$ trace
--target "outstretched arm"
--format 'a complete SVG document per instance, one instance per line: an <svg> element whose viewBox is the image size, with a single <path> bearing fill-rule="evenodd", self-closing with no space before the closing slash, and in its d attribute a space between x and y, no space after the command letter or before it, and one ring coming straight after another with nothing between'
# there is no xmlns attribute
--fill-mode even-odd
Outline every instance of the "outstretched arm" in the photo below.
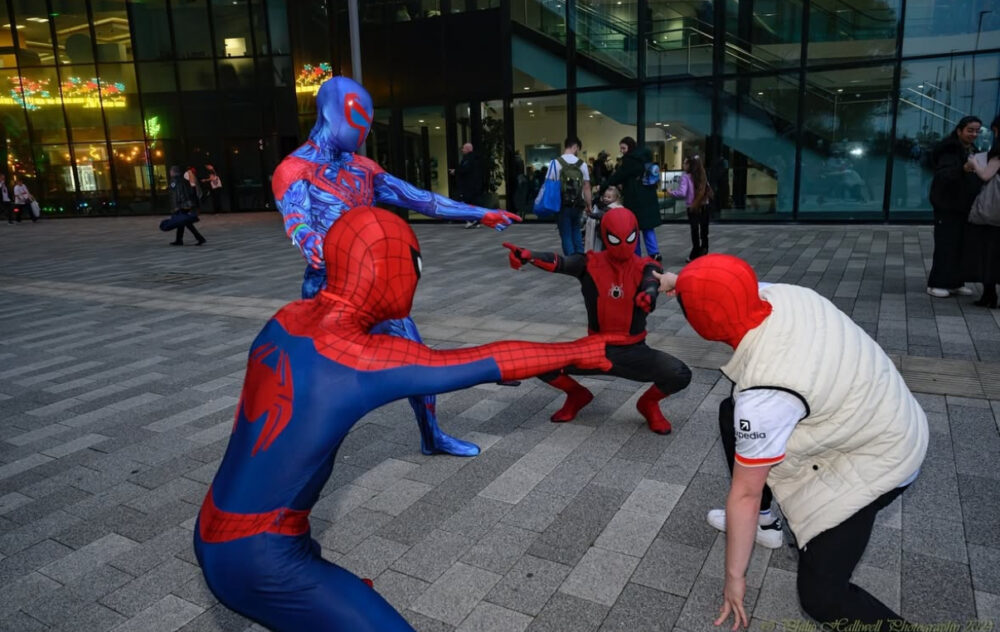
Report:
<svg viewBox="0 0 1000 632"><path fill-rule="evenodd" d="M315 268L319 268L323 262L322 246L323 242L323 235L313 230L309 224L309 220L311 216L311 206L308 191L308 182L304 180L297 180L288 187L280 199L276 199L277 206L283 217L285 229L293 244L298 247L308 262Z"/></svg>
<svg viewBox="0 0 1000 632"><path fill-rule="evenodd" d="M388 173L382 172L375 176L375 201L401 206L435 218L471 221L478 221L487 226L502 230L512 223L521 221L520 216L501 210L491 210L463 203L416 187Z"/></svg>
<svg viewBox="0 0 1000 632"><path fill-rule="evenodd" d="M580 278L586 270L586 255L579 255L561 256L553 252L538 253L517 246L505 241L502 245L509 250L509 264L513 269L518 270L525 264L529 263L546 271L561 273Z"/></svg>

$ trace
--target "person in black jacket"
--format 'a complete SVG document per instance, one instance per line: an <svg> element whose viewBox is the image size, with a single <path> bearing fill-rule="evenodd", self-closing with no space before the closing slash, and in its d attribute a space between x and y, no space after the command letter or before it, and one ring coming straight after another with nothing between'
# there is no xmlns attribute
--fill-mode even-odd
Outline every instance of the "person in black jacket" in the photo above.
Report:
<svg viewBox="0 0 1000 632"><path fill-rule="evenodd" d="M190 220L177 226L175 240L170 245L183 245L183 238L185 227L195 237L199 246L204 244L206 240L194 226L194 222L197 221L197 201L194 188L189 184L179 166L171 166L170 173L171 177L169 185L174 214L183 213L191 216Z"/></svg>
<svg viewBox="0 0 1000 632"><path fill-rule="evenodd" d="M927 284L927 293L933 297L943 298L953 295L972 295L972 290L964 286L962 264L964 231L972 205L982 185L978 176L966 170L965 165L969 156L975 152L974 142L982 126L981 120L974 116L966 116L959 121L954 131L934 148L930 160L934 173L930 191L930 200L934 214L934 249L932 265Z"/></svg>
<svg viewBox="0 0 1000 632"><path fill-rule="evenodd" d="M476 206L480 203L483 191L484 175L483 166L471 143L465 143L461 148L462 156L456 169L449 170L455 175L458 195L457 200ZM465 228L479 227L479 222L468 221Z"/></svg>

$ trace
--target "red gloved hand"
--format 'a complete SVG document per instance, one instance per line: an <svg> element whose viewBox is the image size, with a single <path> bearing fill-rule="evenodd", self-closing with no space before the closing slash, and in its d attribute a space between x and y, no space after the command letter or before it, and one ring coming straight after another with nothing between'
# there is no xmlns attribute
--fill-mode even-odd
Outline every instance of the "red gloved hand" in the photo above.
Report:
<svg viewBox="0 0 1000 632"><path fill-rule="evenodd" d="M644 312L648 314L652 311L654 303L653 296L644 291L639 291L635 297L635 305Z"/></svg>
<svg viewBox="0 0 1000 632"><path fill-rule="evenodd" d="M525 264L530 262L533 258L530 250L524 249L505 241L502 246L510 250L509 255L509 263L512 268L516 270L520 269Z"/></svg>
<svg viewBox="0 0 1000 632"><path fill-rule="evenodd" d="M324 262L323 255L323 236L315 232L309 232L306 236L299 241L299 247L303 255L312 267L318 269L322 267Z"/></svg>
<svg viewBox="0 0 1000 632"><path fill-rule="evenodd" d="M521 218L517 215L509 212L497 209L498 210L485 213L479 221L484 225L502 231L513 222L522 222Z"/></svg>

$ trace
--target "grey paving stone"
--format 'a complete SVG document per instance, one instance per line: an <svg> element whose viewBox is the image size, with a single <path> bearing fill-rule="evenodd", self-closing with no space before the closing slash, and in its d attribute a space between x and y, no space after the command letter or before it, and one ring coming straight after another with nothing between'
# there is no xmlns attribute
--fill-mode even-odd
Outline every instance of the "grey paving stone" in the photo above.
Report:
<svg viewBox="0 0 1000 632"><path fill-rule="evenodd" d="M568 575L571 567L528 555L524 555L486 596L487 601L533 616L539 613Z"/></svg>
<svg viewBox="0 0 1000 632"><path fill-rule="evenodd" d="M573 630L577 632L589 632L597 630L609 611L608 607L568 595L559 593L549 601L527 629L528 632L555 632L563 630Z"/></svg>
<svg viewBox="0 0 1000 632"><path fill-rule="evenodd" d="M129 617L133 617L176 589L184 585L200 572L198 568L177 558L172 558L117 590L99 600L105 605Z"/></svg>
<svg viewBox="0 0 1000 632"><path fill-rule="evenodd" d="M418 632L453 632L455 627L433 618L410 610L405 610L402 614L410 625Z"/></svg>
<svg viewBox="0 0 1000 632"><path fill-rule="evenodd" d="M377 536L371 536L361 543L350 552L338 560L337 564L361 577L370 578L376 577L385 570L404 553L408 550L408 546Z"/></svg>
<svg viewBox="0 0 1000 632"><path fill-rule="evenodd" d="M683 597L688 595L704 564L708 551L660 538L654 541L636 569L631 582Z"/></svg>
<svg viewBox="0 0 1000 632"><path fill-rule="evenodd" d="M668 632L672 629L684 603L682 598L660 592L644 586L629 583L625 588L600 628L600 632L628 632L639 630L646 632Z"/></svg>
<svg viewBox="0 0 1000 632"><path fill-rule="evenodd" d="M564 582L558 591L608 606L613 606L639 562L639 558L595 547L591 547L585 554Z"/></svg>
<svg viewBox="0 0 1000 632"><path fill-rule="evenodd" d="M975 602L968 565L905 551L902 557L901 614L906 620L921 621L966 621L975 617Z"/></svg>
<svg viewBox="0 0 1000 632"><path fill-rule="evenodd" d="M250 621L221 605L216 605L199 615L179 629L182 632L243 632L249 629Z"/></svg>
<svg viewBox="0 0 1000 632"><path fill-rule="evenodd" d="M393 570L431 582L435 581L457 561L473 544L473 540L457 534L435 529L391 565Z"/></svg>
<svg viewBox="0 0 1000 632"><path fill-rule="evenodd" d="M561 563L575 566L608 523L626 497L625 491L590 485L568 505L527 551L533 555Z"/></svg>
<svg viewBox="0 0 1000 632"><path fill-rule="evenodd" d="M539 532L544 531L556 518L571 501L571 496L544 493L534 490L521 501L502 519L504 523Z"/></svg>
<svg viewBox="0 0 1000 632"><path fill-rule="evenodd" d="M91 543L72 553L41 568L39 572L62 583L67 583L93 570L98 566L137 546L136 542L115 534L109 534Z"/></svg>
<svg viewBox="0 0 1000 632"><path fill-rule="evenodd" d="M707 632L718 629L713 622L718 617L722 601L724 581L720 578L715 578L702 575L696 581L675 624L675 628L691 632ZM748 586L744 600L744 608L749 607L757 601L758 595L758 590Z"/></svg>
<svg viewBox="0 0 1000 632"><path fill-rule="evenodd" d="M1000 549L993 548L970 544L968 548L968 556L974 589L980 592L1000 594Z"/></svg>
<svg viewBox="0 0 1000 632"><path fill-rule="evenodd" d="M377 530L377 535L412 546L424 538L444 522L454 511L421 500L414 503L395 518L389 517L390 521Z"/></svg>
<svg viewBox="0 0 1000 632"><path fill-rule="evenodd" d="M501 523L496 525L473 545L462 557L461 561L474 566L502 574L506 573L528 549L537 536L536 532Z"/></svg>
<svg viewBox="0 0 1000 632"><path fill-rule="evenodd" d="M940 558L964 564L969 563L962 524L952 519L961 516L949 516L945 519L932 516L911 514L903 516L902 543L902 550ZM871 542L869 549L877 550L886 548L883 542ZM887 568L885 564L878 564L869 559L868 563Z"/></svg>
<svg viewBox="0 0 1000 632"><path fill-rule="evenodd" d="M456 632L523 632L531 622L531 618L525 615L487 602L482 602L474 609L458 628Z"/></svg>
<svg viewBox="0 0 1000 632"><path fill-rule="evenodd" d="M967 543L996 548L1000 548L1000 487L993 480L976 476L958 475L958 484L961 497L966 539Z"/></svg>
<svg viewBox="0 0 1000 632"><path fill-rule="evenodd" d="M379 575L374 581L374 589L382 596L395 608L400 611L407 609L430 585L430 583L389 569Z"/></svg>
<svg viewBox="0 0 1000 632"><path fill-rule="evenodd" d="M450 568L421 595L417 598L412 607L414 611L418 612L453 625L458 625L469 615L476 605L501 579L500 575L460 563L459 561Z"/></svg>
<svg viewBox="0 0 1000 632"><path fill-rule="evenodd" d="M202 609L173 595L167 595L117 628L116 632L154 632L176 630L201 614Z"/></svg>

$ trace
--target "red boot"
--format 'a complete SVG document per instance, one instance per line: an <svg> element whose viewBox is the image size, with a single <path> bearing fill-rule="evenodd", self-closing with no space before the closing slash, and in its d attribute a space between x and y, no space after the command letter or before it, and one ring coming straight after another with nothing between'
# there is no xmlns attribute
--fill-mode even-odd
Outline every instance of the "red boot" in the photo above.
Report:
<svg viewBox="0 0 1000 632"><path fill-rule="evenodd" d="M659 407L659 401L667 396L654 384L640 397L636 405L637 409L646 420L651 431L660 434L669 434L672 429L670 422L664 417Z"/></svg>
<svg viewBox="0 0 1000 632"><path fill-rule="evenodd" d="M593 400L593 394L586 388L567 375L560 375L553 380L547 383L567 393L567 397L563 406L551 416L551 422L568 422L574 419L579 411Z"/></svg>

